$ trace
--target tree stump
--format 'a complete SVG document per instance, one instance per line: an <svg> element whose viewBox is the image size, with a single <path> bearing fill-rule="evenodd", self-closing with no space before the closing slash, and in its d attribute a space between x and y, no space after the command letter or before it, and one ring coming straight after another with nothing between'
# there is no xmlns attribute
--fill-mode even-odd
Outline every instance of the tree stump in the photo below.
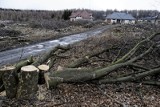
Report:
<svg viewBox="0 0 160 107"><path fill-rule="evenodd" d="M38 84L45 84L44 74L49 70L49 66L47 65L40 65L39 67L38 65L39 73L39 77Z"/></svg>
<svg viewBox="0 0 160 107"><path fill-rule="evenodd" d="M5 90L2 79L4 71L4 69L0 69L0 92L4 91Z"/></svg>
<svg viewBox="0 0 160 107"><path fill-rule="evenodd" d="M2 81L0 81L0 92L4 91L5 89Z"/></svg>
<svg viewBox="0 0 160 107"><path fill-rule="evenodd" d="M32 65L27 65L29 66L25 66L21 68L21 71L18 76L19 80L18 88L17 91L17 96L15 96L19 99L36 99L36 95L38 88L38 81L39 71L36 67Z"/></svg>
<svg viewBox="0 0 160 107"><path fill-rule="evenodd" d="M4 71L2 78L4 87L6 91L6 96L9 98L15 98L16 97L17 87L17 83L18 83L16 78L14 70L15 70L15 67L11 66L12 67L7 67L3 69L0 70L1 72Z"/></svg>

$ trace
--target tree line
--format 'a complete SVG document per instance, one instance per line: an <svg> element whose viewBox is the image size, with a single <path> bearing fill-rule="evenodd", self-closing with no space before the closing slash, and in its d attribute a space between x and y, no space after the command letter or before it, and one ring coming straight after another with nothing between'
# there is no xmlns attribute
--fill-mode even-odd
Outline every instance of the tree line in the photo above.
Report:
<svg viewBox="0 0 160 107"><path fill-rule="evenodd" d="M39 19L40 20L69 20L69 17L73 11L77 11L76 9L68 10L51 11L39 10L26 10L10 9L6 9L0 8L0 20L5 20L22 21L31 21ZM156 10L124 10L119 12L122 12L129 13L133 15L136 18L141 18L150 16L154 16L158 14L159 12ZM92 12L93 14L94 19L97 20L102 20L106 18L104 17L114 12L118 12L118 10L108 10L104 11L90 10L86 10Z"/></svg>

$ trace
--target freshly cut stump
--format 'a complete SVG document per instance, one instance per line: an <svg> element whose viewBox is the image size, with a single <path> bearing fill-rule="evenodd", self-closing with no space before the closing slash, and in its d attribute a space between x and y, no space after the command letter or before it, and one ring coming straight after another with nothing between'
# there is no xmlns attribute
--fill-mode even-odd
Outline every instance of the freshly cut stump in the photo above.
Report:
<svg viewBox="0 0 160 107"><path fill-rule="evenodd" d="M18 76L19 80L19 82L17 92L17 98L20 99L36 99L36 95L38 88L38 81L39 71L37 67L36 69L36 67L32 65L27 65L29 66L25 66L21 68L21 71Z"/></svg>
<svg viewBox="0 0 160 107"><path fill-rule="evenodd" d="M14 70L15 70L15 67L11 66L12 67L6 67L0 70L0 72L3 72L4 71L2 78L4 87L6 91L6 96L9 98L15 98L16 97L17 87L18 82L17 82Z"/></svg>
<svg viewBox="0 0 160 107"><path fill-rule="evenodd" d="M42 64L44 65L40 65L38 66L39 72L39 77L38 84L45 84L44 74L49 70L49 66L47 65L46 65Z"/></svg>

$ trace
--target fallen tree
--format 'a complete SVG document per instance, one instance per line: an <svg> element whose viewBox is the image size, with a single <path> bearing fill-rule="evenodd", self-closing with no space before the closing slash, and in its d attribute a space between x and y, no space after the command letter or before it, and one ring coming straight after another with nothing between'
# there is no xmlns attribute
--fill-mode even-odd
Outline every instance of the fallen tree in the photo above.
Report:
<svg viewBox="0 0 160 107"><path fill-rule="evenodd" d="M136 44L129 52L122 56L118 58L118 57L113 61L109 64L104 67L96 68L90 69L92 68L81 68L81 64L87 63L94 57L99 57L100 54L106 53L113 49L119 48L113 45L105 49L97 51L94 51L72 62L67 64L65 67L62 67L56 71L51 71L50 67L55 64L55 62L60 56L59 54L65 52L70 49L70 46L61 46L59 45L55 47L50 51L44 55L35 60L32 60L32 58L28 61L24 61L23 63L17 64L12 72L6 72L12 74L12 73L17 74L13 79L15 80L14 85L12 82L11 84L9 92L13 89L16 89L14 94L13 95L9 95L9 94L6 96L12 96L8 98L27 98L24 96L26 96L31 99L31 93L33 93L38 89L36 89L38 84L42 84L46 83L47 87L49 88L53 88L57 86L58 84L63 83L79 83L88 82L102 84L111 83L130 82L134 82L153 85L159 85L159 81L157 80L147 80L146 77L155 75L159 75L160 71L159 65L155 65L158 67L150 68L146 67L148 66L143 66L139 65L139 62L144 59L147 55L151 53L159 47L159 43L160 43L158 39L156 39L160 34L160 33L156 33L145 39ZM116 76L117 75L113 76L110 77L109 75L116 72L120 72L121 71L116 71L120 68L126 68L124 67L129 67L135 72L131 73L128 73L124 75ZM8 82L7 76L9 77L10 75L3 73L7 71L3 69L0 73L0 80L5 74L5 79L2 79L2 81L0 81L2 87L0 87L0 91L7 90L6 79ZM28 84L30 84L33 90L29 90ZM30 68L28 72L28 65L32 66L33 70L31 69ZM27 93L23 93L23 91L27 92L28 89L28 95ZM13 84L14 88L11 88L12 84ZM46 65L41 65L44 64ZM45 78L45 83L44 81Z"/></svg>
<svg viewBox="0 0 160 107"><path fill-rule="evenodd" d="M160 33L156 33L145 39L140 42L126 54L121 58L107 66L103 68L95 69L79 69L74 67L78 67L82 64L87 62L91 57L96 56L106 51L108 49L102 50L103 51L93 53L77 60L67 66L72 68L64 68L64 69L60 71L56 71L49 73L45 74L46 84L47 82L47 87L50 88L54 87L58 84L62 83L66 83L87 82L92 80L96 81L97 79L97 83L108 83L127 82L138 81L146 77L147 76L153 75L159 73L160 69L160 68L152 69L148 70L147 67L140 66L136 66L136 61L140 60L141 59L146 55L152 52L155 48L159 47L159 43L158 41L154 41L154 37L155 38L160 35ZM102 78L114 72L115 72L118 68L125 67L127 66L133 66L139 69L143 69L145 71L141 72L143 73L133 74L123 77L114 77L111 79L106 79ZM149 45L148 49L144 50L141 54L136 55L136 53L144 44L149 44ZM157 82L156 84L158 85Z"/></svg>

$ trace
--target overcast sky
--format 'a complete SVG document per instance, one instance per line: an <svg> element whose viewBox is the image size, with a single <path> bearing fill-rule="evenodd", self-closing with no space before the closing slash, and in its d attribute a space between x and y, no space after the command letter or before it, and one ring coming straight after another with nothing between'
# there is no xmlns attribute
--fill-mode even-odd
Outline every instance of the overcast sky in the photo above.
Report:
<svg viewBox="0 0 160 107"><path fill-rule="evenodd" d="M84 8L98 10L114 9L121 10L127 9L129 10L133 10L137 9L137 10L141 9L148 10L159 10L160 12L160 0L0 0L0 8L6 8L23 9L30 9L47 10L55 10L72 9L76 9L80 8L80 9Z"/></svg>

